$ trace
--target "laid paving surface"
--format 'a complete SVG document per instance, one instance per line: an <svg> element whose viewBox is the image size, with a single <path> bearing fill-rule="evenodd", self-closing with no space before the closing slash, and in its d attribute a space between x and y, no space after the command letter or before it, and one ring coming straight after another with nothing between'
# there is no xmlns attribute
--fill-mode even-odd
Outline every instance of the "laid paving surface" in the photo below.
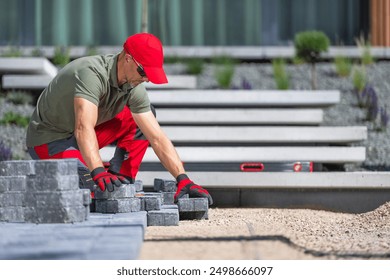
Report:
<svg viewBox="0 0 390 280"><path fill-rule="evenodd" d="M210 259L228 260L233 259L284 259L288 260L317 259L390 259L390 201L372 211L359 214L351 214L318 210L302 209L239 208L209 208L209 220L187 221L180 221L178 227L147 227L145 238L141 251L140 259L148 260L155 259L180 259L184 260L201 259L205 260Z"/></svg>
<svg viewBox="0 0 390 280"><path fill-rule="evenodd" d="M139 212L110 214L91 213L88 220L84 222L69 224L44 224L22 223L0 223L0 259L25 260L29 260L33 259L44 260L56 259L60 260L105 259L109 260L116 259L126 260L133 259L137 259L143 241L146 224L146 211Z"/></svg>

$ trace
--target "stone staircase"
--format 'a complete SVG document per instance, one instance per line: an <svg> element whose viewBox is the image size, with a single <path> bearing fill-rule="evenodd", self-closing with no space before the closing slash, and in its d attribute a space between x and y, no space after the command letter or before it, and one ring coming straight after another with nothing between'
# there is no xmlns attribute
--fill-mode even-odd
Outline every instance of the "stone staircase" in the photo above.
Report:
<svg viewBox="0 0 390 280"><path fill-rule="evenodd" d="M310 208L356 213L372 210L390 199L389 172L325 172L321 166L327 164L341 166L346 163L362 163L365 159L365 147L358 144L367 138L367 128L362 126L343 127L321 125L323 110L338 103L340 99L340 91L291 91L229 90L149 90L150 101L156 108L157 118L168 136L174 143L190 177L195 181L208 189L214 198L215 206L238 207L277 207ZM148 148L137 179L143 180L145 187L151 186L155 178L174 179L160 164L152 149ZM314 162L314 172L276 172L277 168L268 173L266 168L242 169L243 164L259 166L270 164L284 164ZM108 147L101 150L102 159L109 160L113 153L113 147Z"/></svg>

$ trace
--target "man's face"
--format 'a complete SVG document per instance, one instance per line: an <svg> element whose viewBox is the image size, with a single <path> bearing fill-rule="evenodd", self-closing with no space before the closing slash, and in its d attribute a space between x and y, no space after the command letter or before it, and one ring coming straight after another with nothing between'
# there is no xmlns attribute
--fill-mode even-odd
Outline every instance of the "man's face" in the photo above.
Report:
<svg viewBox="0 0 390 280"><path fill-rule="evenodd" d="M141 64L138 63L131 55L127 54L126 55L126 63L125 61L126 66L125 73L127 82L133 87L134 87L143 82L149 82L149 80L146 75Z"/></svg>

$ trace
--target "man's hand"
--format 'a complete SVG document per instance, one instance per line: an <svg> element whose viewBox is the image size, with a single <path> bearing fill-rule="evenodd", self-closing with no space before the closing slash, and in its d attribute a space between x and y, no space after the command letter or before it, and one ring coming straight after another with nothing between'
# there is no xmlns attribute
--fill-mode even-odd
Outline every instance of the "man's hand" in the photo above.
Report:
<svg viewBox="0 0 390 280"><path fill-rule="evenodd" d="M208 199L209 205L213 205L213 201L211 196L206 189L205 189L200 186L195 184L190 180L186 174L182 174L177 177L178 187L176 192L174 196L174 200L176 204L178 200L178 199L186 194L189 194L189 197L204 197Z"/></svg>
<svg viewBox="0 0 390 280"><path fill-rule="evenodd" d="M106 189L110 192L114 191L114 185L118 187L119 187L123 184L128 184L130 183L127 179L122 176L118 176L110 173L106 171L103 167L99 167L94 169L91 173L92 178L99 187L103 193Z"/></svg>

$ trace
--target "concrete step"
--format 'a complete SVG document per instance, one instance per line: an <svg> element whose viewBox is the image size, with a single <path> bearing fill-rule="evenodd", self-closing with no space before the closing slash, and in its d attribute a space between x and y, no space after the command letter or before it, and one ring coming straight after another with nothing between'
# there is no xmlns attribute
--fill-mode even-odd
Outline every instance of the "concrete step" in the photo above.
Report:
<svg viewBox="0 0 390 280"><path fill-rule="evenodd" d="M386 189L390 191L390 172L311 172L313 173L303 172L294 173L290 172L187 172L188 176L196 183L208 188L224 189L235 188L273 188L277 189L281 188L293 189L297 188L302 189L310 188L320 189L324 188L329 189ZM153 186L154 178L170 179L174 179L168 172L150 171L145 171L138 174L137 179L142 180L144 186Z"/></svg>
<svg viewBox="0 0 390 280"><path fill-rule="evenodd" d="M169 138L176 144L200 144L204 143L211 144L221 143L228 144L247 144L251 143L262 144L267 143L278 144L299 143L297 144L310 143L318 143L327 144L331 143L344 144L361 141L367 139L367 127L363 126L348 126L326 127L309 127L305 126L293 127L282 126L278 127L266 126L262 127L244 126L198 126L194 127L188 126L164 126L163 129Z"/></svg>
<svg viewBox="0 0 390 280"><path fill-rule="evenodd" d="M7 89L14 89L41 90L47 87L47 86L53 78L51 76L44 74L38 74L34 75L3 75L2 80L2 88Z"/></svg>
<svg viewBox="0 0 390 280"><path fill-rule="evenodd" d="M390 200L390 172L315 172L311 173L305 172L193 172L186 172L191 179L208 190L212 196L214 202L213 207L251 207L274 208L299 208L354 213L361 213L373 210ZM171 175L165 172L140 172L136 179L143 180L145 187L152 186L154 178L174 179Z"/></svg>
<svg viewBox="0 0 390 280"><path fill-rule="evenodd" d="M12 73L13 74L40 74L47 75L53 78L57 74L58 70L48 59L44 58L32 57L6 58L2 57L0 60L0 73L8 74Z"/></svg>
<svg viewBox="0 0 390 280"><path fill-rule="evenodd" d="M54 76L53 77L47 74L10 74L6 75L3 75L3 89L31 89L40 90L46 88ZM146 87L149 89L192 89L196 88L196 77L190 76L168 76L169 84L157 85L150 83L145 83Z"/></svg>
<svg viewBox="0 0 390 280"><path fill-rule="evenodd" d="M155 84L148 82L150 83L144 83L147 89L152 90L159 89L165 89L163 90L170 89L196 89L197 85L197 77L193 75L169 75L167 76L168 80L168 84Z"/></svg>
<svg viewBox="0 0 390 280"><path fill-rule="evenodd" d="M239 125L251 124L252 125L274 124L295 125L319 125L323 120L323 109L288 109L284 108L274 109L224 109L220 108L206 109L195 109L185 108L181 109L165 108L158 108L156 110L158 122L163 125L177 124L184 125L202 125L213 124L226 125L230 124Z"/></svg>
<svg viewBox="0 0 390 280"><path fill-rule="evenodd" d="M268 162L311 161L317 163L346 163L363 162L365 159L365 147L176 147L179 155L183 162L242 162ZM103 161L108 161L114 156L115 147L108 146L99 151ZM153 150L149 146L142 162L159 162L159 161Z"/></svg>
<svg viewBox="0 0 390 280"><path fill-rule="evenodd" d="M149 97L153 105L157 107L328 107L336 104L340 102L340 91L336 90L326 90L308 91L288 90L284 91L272 90L184 90L166 91L157 90L149 92Z"/></svg>

